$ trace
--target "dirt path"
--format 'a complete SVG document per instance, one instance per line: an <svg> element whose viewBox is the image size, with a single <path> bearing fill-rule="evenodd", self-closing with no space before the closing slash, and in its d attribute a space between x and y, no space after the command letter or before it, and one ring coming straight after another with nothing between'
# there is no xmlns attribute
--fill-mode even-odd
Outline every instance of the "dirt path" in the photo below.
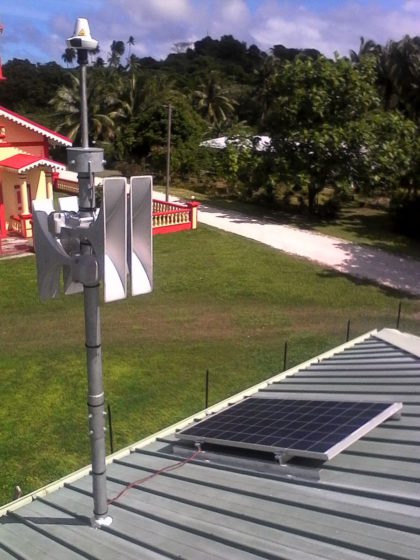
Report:
<svg viewBox="0 0 420 560"><path fill-rule="evenodd" d="M220 210L203 204L199 209L199 222L263 243L281 251L309 259L334 270L360 278L369 280L414 296L420 297L420 261L407 257L395 255L376 248L358 245L351 242L298 228L274 223L268 220L251 217L235 211Z"/></svg>

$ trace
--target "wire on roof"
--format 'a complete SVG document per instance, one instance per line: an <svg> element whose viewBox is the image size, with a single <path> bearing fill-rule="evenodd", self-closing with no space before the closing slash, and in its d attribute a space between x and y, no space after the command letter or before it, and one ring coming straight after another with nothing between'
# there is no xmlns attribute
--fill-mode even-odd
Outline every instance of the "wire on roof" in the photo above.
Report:
<svg viewBox="0 0 420 560"><path fill-rule="evenodd" d="M181 467L195 459L200 453L204 453L201 448L200 444L196 443L197 450L190 456L177 463L168 466L158 470L154 472L147 476L132 482L126 485L115 497L108 500L108 506L115 502L133 487L142 484L158 475L175 470Z"/></svg>

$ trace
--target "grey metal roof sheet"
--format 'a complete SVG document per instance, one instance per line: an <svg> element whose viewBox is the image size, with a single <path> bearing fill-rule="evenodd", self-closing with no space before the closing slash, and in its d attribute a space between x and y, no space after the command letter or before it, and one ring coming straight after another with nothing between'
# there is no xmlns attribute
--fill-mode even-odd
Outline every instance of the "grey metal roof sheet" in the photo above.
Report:
<svg viewBox="0 0 420 560"><path fill-rule="evenodd" d="M207 453L170 472L164 472L130 489L109 507L114 523L100 530L91 528L89 521L92 512L91 481L89 476L74 477L56 492L43 492L25 505L11 504L8 513L0 518L0 559L110 559L127 558L246 559L257 558L365 560L375 558L393 560L420 558L420 351L420 339L387 329L350 343L336 353L293 369L290 376L281 381L276 378L258 388L266 396L282 393L288 396L294 393L310 398L317 394L333 398L372 397L406 403L400 420L391 420L375 429L330 461L314 469L314 477L299 477L275 464L265 471L263 458L251 458L229 451ZM170 432L161 437L154 438L113 460L107 471L109 497L116 496L126 485L170 466L174 466L192 452Z"/></svg>

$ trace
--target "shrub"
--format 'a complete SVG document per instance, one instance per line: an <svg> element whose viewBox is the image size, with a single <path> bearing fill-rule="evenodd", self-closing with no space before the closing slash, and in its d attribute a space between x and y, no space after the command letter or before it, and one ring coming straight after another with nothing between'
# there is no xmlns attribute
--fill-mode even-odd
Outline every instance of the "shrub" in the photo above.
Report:
<svg viewBox="0 0 420 560"><path fill-rule="evenodd" d="M395 228L397 231L415 239L420 239L420 224L419 220L420 212L420 195L416 193L413 194L401 191L397 191L391 200L390 207L390 212Z"/></svg>

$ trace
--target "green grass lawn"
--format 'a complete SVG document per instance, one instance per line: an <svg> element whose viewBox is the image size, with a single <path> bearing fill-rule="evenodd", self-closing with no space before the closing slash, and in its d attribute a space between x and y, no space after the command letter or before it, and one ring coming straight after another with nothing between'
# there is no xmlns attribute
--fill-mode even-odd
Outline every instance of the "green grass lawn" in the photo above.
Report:
<svg viewBox="0 0 420 560"><path fill-rule="evenodd" d="M347 321L351 319L351 335L355 336L374 328L395 325L400 295L336 274L302 260L285 255L262 245L200 225L199 230L155 237L155 290L152 294L102 306L103 364L106 397L113 410L115 448L121 448L203 408L205 370L210 369L210 404L282 371L284 342L289 341L289 367L345 341ZM78 295L40 303L37 298L34 257L0 261L0 504L9 501L17 483L27 493L89 463L86 409L86 382L82 296ZM403 298L401 329L420 334L420 300Z"/></svg>

